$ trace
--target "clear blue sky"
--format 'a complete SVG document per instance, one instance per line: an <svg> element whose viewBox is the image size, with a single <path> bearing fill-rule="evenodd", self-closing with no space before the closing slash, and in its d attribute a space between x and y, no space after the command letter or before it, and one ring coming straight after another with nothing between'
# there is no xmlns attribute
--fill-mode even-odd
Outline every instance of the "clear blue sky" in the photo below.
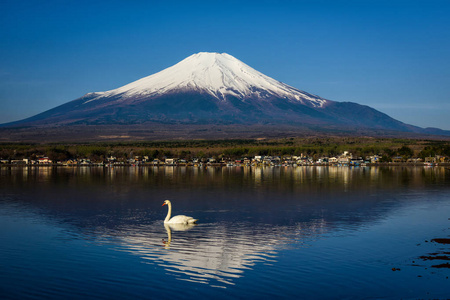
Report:
<svg viewBox="0 0 450 300"><path fill-rule="evenodd" d="M348 101L371 106L403 122L423 127L435 127L450 130L450 0L367 0L217 1L33 1L1 0L0 5L0 123L22 119L75 99L89 92L113 89L166 68L192 54L203 51L228 53L269 76L295 87L331 100Z"/></svg>

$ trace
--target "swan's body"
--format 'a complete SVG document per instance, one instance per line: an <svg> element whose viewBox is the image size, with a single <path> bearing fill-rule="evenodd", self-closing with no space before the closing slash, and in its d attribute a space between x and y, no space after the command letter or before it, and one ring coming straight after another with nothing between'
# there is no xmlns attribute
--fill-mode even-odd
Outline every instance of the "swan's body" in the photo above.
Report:
<svg viewBox="0 0 450 300"><path fill-rule="evenodd" d="M191 217L183 215L178 215L171 218L172 206L170 201L169 200L165 200L163 204L163 206L166 205L168 205L168 212L166 217L164 221L164 223L173 224L193 224L198 220Z"/></svg>

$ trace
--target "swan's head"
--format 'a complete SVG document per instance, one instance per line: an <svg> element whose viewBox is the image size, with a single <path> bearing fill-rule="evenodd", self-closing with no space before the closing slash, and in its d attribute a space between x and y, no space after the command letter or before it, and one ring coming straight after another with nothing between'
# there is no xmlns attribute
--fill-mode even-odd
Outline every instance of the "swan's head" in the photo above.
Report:
<svg viewBox="0 0 450 300"><path fill-rule="evenodd" d="M162 205L162 206L167 205L169 205L171 202L169 200L165 200L163 204Z"/></svg>

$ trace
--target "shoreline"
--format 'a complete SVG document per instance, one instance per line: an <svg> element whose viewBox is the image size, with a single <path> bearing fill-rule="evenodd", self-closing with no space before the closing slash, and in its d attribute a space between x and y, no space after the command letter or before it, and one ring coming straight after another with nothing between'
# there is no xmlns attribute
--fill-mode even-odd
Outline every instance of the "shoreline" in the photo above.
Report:
<svg viewBox="0 0 450 300"><path fill-rule="evenodd" d="M20 167L24 168L27 167L71 167L75 168L84 167L101 167L105 168L118 167L194 167L198 168L215 167L291 167L295 168L300 167L446 167L450 171L450 162L445 162L443 163L435 163L431 164L425 163L375 163L353 164L332 164L328 163L316 164L302 164L298 165L294 164L235 164L231 165L227 163L211 163L195 164L191 163L185 164L151 164L147 163L133 164L126 163L106 164L94 164L96 163L88 164L0 164L0 168Z"/></svg>

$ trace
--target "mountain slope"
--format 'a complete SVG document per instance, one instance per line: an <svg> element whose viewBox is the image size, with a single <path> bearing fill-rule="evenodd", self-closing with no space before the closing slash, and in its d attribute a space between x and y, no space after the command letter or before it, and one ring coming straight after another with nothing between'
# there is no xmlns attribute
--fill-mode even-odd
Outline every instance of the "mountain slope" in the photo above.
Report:
<svg viewBox="0 0 450 300"><path fill-rule="evenodd" d="M6 126L37 126L104 125L157 124L211 124L220 125L239 124L243 125L260 124L304 126L323 126L329 128L351 127L424 133L424 129L402 123L370 107L348 102L338 102L327 100L292 87L267 76L259 72L229 54L209 53L204 52L192 55L171 67L113 90L102 92L89 93L80 98L67 103L27 119L2 125Z"/></svg>

